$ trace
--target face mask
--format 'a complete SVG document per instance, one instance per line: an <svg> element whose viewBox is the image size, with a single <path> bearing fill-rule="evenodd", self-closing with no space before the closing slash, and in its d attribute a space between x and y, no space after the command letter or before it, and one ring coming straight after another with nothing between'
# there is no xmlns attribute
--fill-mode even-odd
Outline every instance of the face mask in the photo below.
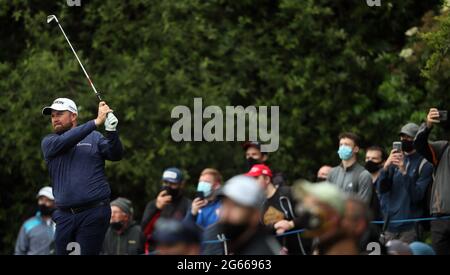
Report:
<svg viewBox="0 0 450 275"><path fill-rule="evenodd" d="M55 209L51 207L49 207L44 204L40 204L38 205L39 211L40 212L42 216L51 216Z"/></svg>
<svg viewBox="0 0 450 275"><path fill-rule="evenodd" d="M370 160L365 163L365 168L370 174L371 172L371 174L376 172L381 169L382 165L381 166L381 162L379 163L374 162Z"/></svg>
<svg viewBox="0 0 450 275"><path fill-rule="evenodd" d="M403 151L408 153L414 150L414 148L413 141L404 140L400 142L402 143L402 149Z"/></svg>
<svg viewBox="0 0 450 275"><path fill-rule="evenodd" d="M221 222L218 224L220 232L222 232L226 237L228 239L234 240L241 236L249 226L247 223L237 225L225 222Z"/></svg>
<svg viewBox="0 0 450 275"><path fill-rule="evenodd" d="M247 167L246 171L248 171L254 166L252 165L261 164L261 162L260 161L255 159L251 157L247 159L246 160L246 165L247 165L246 169Z"/></svg>
<svg viewBox="0 0 450 275"><path fill-rule="evenodd" d="M353 153L352 149L351 147L346 145L342 145L341 147L340 145L338 152L337 152L341 160L348 160L352 157Z"/></svg>
<svg viewBox="0 0 450 275"><path fill-rule="evenodd" d="M310 230L315 230L320 228L322 224L322 221L320 217L309 210L303 208L298 211L298 223L301 224L300 228L304 228Z"/></svg>
<svg viewBox="0 0 450 275"><path fill-rule="evenodd" d="M300 206L296 210L298 222L300 226L298 227L308 229L302 234L307 238L314 238L319 236L328 230L329 224L327 221L326 214L322 209L318 208L313 209L307 208Z"/></svg>
<svg viewBox="0 0 450 275"><path fill-rule="evenodd" d="M123 222L111 222L110 225L113 230L119 231L123 228L124 224Z"/></svg>
<svg viewBox="0 0 450 275"><path fill-rule="evenodd" d="M203 192L204 196L205 197L209 197L212 193L212 184L208 182L202 181L201 180L198 184L197 191L199 192Z"/></svg>

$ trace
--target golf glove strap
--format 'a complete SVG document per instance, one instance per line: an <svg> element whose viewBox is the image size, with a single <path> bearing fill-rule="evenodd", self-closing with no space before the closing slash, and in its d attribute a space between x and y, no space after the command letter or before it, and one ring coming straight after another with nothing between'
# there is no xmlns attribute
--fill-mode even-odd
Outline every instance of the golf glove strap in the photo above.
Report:
<svg viewBox="0 0 450 275"><path fill-rule="evenodd" d="M108 113L107 117L105 121L105 130L108 131L116 131L116 128L118 124L118 120L114 114L112 113Z"/></svg>

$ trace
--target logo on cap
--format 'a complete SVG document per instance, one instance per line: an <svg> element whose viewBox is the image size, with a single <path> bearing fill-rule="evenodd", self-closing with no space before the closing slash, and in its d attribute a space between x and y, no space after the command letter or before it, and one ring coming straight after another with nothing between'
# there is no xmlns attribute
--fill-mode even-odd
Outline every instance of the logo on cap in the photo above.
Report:
<svg viewBox="0 0 450 275"><path fill-rule="evenodd" d="M77 108L75 103L71 100L67 98L58 98L53 101L53 102L51 106L44 107L42 111L42 114L46 115L50 115L52 111L52 110L61 111L69 111L73 113L78 114Z"/></svg>
<svg viewBox="0 0 450 275"><path fill-rule="evenodd" d="M175 172L171 171L165 171L163 174L163 178L168 179L177 179L177 174Z"/></svg>

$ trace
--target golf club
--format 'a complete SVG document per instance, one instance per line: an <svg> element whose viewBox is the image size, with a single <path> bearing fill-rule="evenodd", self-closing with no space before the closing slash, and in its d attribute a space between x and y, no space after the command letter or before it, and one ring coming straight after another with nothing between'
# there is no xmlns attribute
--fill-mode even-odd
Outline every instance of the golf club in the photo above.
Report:
<svg viewBox="0 0 450 275"><path fill-rule="evenodd" d="M65 33L63 29L56 16L54 15L51 15L47 16L47 23L51 23L53 20L56 21L66 40L73 52L78 62L81 67L91 86L99 101L102 101L102 99L100 95L97 91L87 72L84 67L79 58L71 43Z"/></svg>

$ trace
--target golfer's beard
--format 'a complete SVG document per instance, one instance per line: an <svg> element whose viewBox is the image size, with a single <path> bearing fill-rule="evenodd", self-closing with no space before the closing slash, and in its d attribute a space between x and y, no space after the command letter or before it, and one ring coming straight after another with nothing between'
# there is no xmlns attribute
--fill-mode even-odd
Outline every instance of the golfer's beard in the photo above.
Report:
<svg viewBox="0 0 450 275"><path fill-rule="evenodd" d="M54 127L54 132L57 134L61 134L67 131L68 130L69 130L73 127L73 123L71 122L69 123L61 126L56 129Z"/></svg>

